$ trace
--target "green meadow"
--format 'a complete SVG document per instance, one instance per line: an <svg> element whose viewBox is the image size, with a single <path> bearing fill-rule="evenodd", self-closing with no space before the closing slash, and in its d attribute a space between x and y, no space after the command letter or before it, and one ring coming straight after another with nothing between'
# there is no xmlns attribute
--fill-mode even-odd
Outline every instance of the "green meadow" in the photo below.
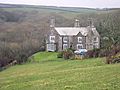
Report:
<svg viewBox="0 0 120 90"><path fill-rule="evenodd" d="M0 90L120 90L120 64L109 64L111 65L105 64L105 58L94 58L82 60L66 60L59 58L58 60L57 55L57 53L47 52L39 52L30 57L32 58L32 61L30 62L25 63L27 64L17 65L13 66L5 70L0 72Z"/></svg>

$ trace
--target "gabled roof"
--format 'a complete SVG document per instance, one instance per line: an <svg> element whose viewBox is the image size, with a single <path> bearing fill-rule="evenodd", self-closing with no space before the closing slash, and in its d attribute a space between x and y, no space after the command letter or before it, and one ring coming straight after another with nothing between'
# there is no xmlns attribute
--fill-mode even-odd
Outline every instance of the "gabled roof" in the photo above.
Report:
<svg viewBox="0 0 120 90"><path fill-rule="evenodd" d="M82 35L85 36L88 34L88 30L87 27L55 27L55 29L58 33L59 35L66 36L66 35L69 36L76 36L80 31Z"/></svg>

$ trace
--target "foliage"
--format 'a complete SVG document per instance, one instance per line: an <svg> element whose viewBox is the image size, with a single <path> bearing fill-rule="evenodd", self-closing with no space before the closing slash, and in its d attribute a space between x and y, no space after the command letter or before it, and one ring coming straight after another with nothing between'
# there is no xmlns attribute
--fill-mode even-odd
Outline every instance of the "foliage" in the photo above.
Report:
<svg viewBox="0 0 120 90"><path fill-rule="evenodd" d="M86 53L86 57L90 58L97 57L106 57L106 62L109 63L109 62L112 63L112 59L114 62L115 58L113 58L117 55L116 54L120 52L120 46L118 45L114 45L116 46L107 47L109 48L96 49L90 50Z"/></svg>
<svg viewBox="0 0 120 90"><path fill-rule="evenodd" d="M99 57L104 57L108 56L109 52L109 49L102 48L101 50L100 48Z"/></svg>
<svg viewBox="0 0 120 90"><path fill-rule="evenodd" d="M73 50L69 48L63 51L63 58L66 59L72 59L72 58L74 55Z"/></svg>
<svg viewBox="0 0 120 90"><path fill-rule="evenodd" d="M109 64L116 63L120 63L120 46L115 46L111 47L111 50L109 52L109 53L106 58L106 63Z"/></svg>
<svg viewBox="0 0 120 90"><path fill-rule="evenodd" d="M57 57L59 58L63 58L63 53L65 52L61 51L59 53L58 51Z"/></svg>
<svg viewBox="0 0 120 90"><path fill-rule="evenodd" d="M5 11L2 9L0 9L0 19L1 21L10 22L20 22L24 19L22 18L25 18L26 14L25 12L14 11L14 12Z"/></svg>
<svg viewBox="0 0 120 90"><path fill-rule="evenodd" d="M100 49L92 49L94 50L90 50L86 53L86 57L90 58L95 57L99 57Z"/></svg>

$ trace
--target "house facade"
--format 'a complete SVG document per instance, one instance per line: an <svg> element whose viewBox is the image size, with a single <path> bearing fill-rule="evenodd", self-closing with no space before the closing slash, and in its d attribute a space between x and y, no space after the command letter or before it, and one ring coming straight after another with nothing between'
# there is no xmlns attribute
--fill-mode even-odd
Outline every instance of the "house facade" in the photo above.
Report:
<svg viewBox="0 0 120 90"><path fill-rule="evenodd" d="M74 50L83 49L91 50L95 48L100 48L100 36L93 24L90 25L86 27L80 27L79 22L79 20L75 20L74 27L55 27L54 20L51 20L50 30L47 35L46 38L46 51L60 51L64 50L68 48L73 48Z"/></svg>

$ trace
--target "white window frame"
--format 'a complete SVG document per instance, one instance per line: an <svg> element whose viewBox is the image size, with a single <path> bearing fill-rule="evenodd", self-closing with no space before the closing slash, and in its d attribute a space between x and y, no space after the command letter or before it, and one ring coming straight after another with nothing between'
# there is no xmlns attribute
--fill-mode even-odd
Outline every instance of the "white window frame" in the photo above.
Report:
<svg viewBox="0 0 120 90"><path fill-rule="evenodd" d="M82 43L82 39L84 39L82 37L78 37L78 43Z"/></svg>
<svg viewBox="0 0 120 90"><path fill-rule="evenodd" d="M77 49L83 49L83 45L84 44L77 44ZM79 46L82 47L82 48L78 48Z"/></svg>
<svg viewBox="0 0 120 90"><path fill-rule="evenodd" d="M63 44L63 50L67 49L68 48L68 44Z"/></svg>
<svg viewBox="0 0 120 90"><path fill-rule="evenodd" d="M55 43L55 36L50 36L50 41L51 43ZM54 40L51 39L54 38Z"/></svg>
<svg viewBox="0 0 120 90"><path fill-rule="evenodd" d="M56 51L56 44L47 44L47 51Z"/></svg>
<svg viewBox="0 0 120 90"><path fill-rule="evenodd" d="M63 42L66 43L68 42L68 37L63 37Z"/></svg>
<svg viewBox="0 0 120 90"><path fill-rule="evenodd" d="M94 42L94 47L97 48L98 48L98 44L100 44L96 42L95 44Z"/></svg>

